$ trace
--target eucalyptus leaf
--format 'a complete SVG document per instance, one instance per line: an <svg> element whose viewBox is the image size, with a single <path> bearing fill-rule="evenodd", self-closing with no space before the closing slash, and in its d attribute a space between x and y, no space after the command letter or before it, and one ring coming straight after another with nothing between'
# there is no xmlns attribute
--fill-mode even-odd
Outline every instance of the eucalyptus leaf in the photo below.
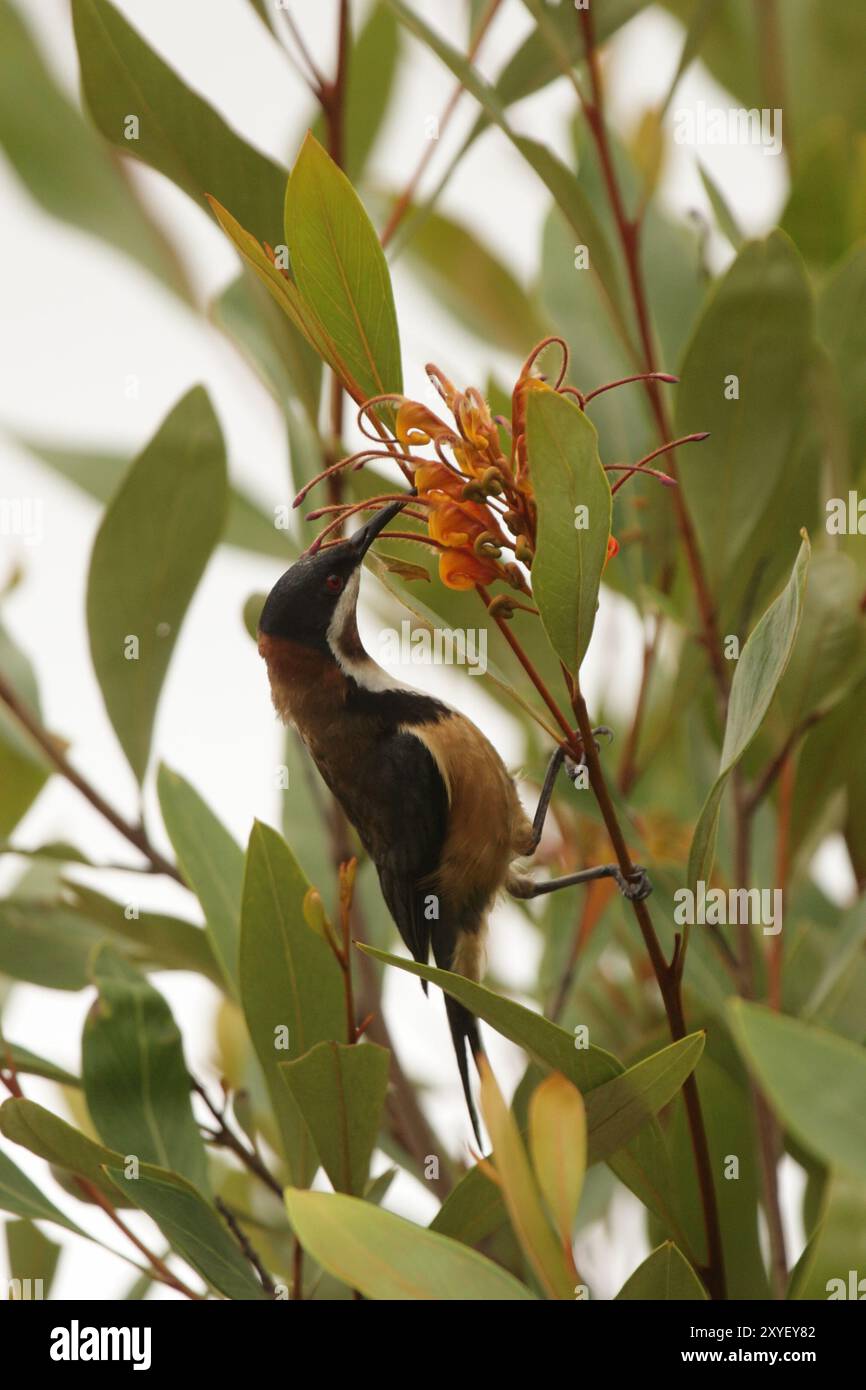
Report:
<svg viewBox="0 0 866 1390"><path fill-rule="evenodd" d="M5 1152L0 1149L0 1209L27 1220L46 1220L77 1234L85 1234L80 1228L42 1194L38 1187L15 1165Z"/></svg>
<svg viewBox="0 0 866 1390"><path fill-rule="evenodd" d="M723 278L711 291L684 357L677 394L677 435L710 431L699 449L683 450L678 459L678 476L697 532L711 592L719 594L756 528L762 512L779 484L796 440L799 415L795 407L805 387L813 340L813 312L810 288L801 259L789 238L776 230L765 241L747 241Z"/></svg>
<svg viewBox="0 0 866 1390"><path fill-rule="evenodd" d="M335 1277L372 1300L405 1301L505 1301L533 1299L533 1294L503 1269L468 1247L348 1195L301 1191L290 1187L285 1194L289 1219L305 1249Z"/></svg>
<svg viewBox="0 0 866 1390"><path fill-rule="evenodd" d="M593 1106L592 1091L620 1078L626 1070L613 1055L595 1046L577 1047L575 1038L559 1026L482 985L455 974L398 957L359 943L360 948L376 959L438 985L507 1038L525 1049L530 1055L567 1077L582 1093L589 1117ZM636 1126L628 1141L615 1136L622 1147L608 1158L610 1167L635 1194L677 1233L670 1166L661 1131L655 1121L647 1116L645 1105L641 1101L632 1113ZM619 1100L635 1101L635 1093L629 1081L619 1093ZM606 1092L600 1113L606 1117L612 1093ZM676 1046L689 1052L696 1043L688 1038ZM682 1080L675 1081L673 1094ZM610 1111L619 1109L616 1102ZM590 1150L592 1144L590 1120Z"/></svg>
<svg viewBox="0 0 866 1390"><path fill-rule="evenodd" d="M163 681L185 612L224 526L227 505L225 448L219 426L204 388L196 386L177 405L130 468L108 506L94 542L87 590L87 613L92 659L108 712L126 757L140 782L149 762L153 726Z"/></svg>
<svg viewBox="0 0 866 1390"><path fill-rule="evenodd" d="M121 166L113 158L77 108L68 100L44 61L36 43L13 3L3 0L0 4L0 52L2 56L2 80L0 84L0 146L36 202L48 213L101 239L135 260L185 299L191 295L185 276L168 243L149 220Z"/></svg>
<svg viewBox="0 0 866 1390"><path fill-rule="evenodd" d="M652 1253L629 1278L616 1296L617 1300L686 1301L705 1301L708 1296L696 1274L675 1244L667 1242Z"/></svg>
<svg viewBox="0 0 866 1390"><path fill-rule="evenodd" d="M205 915L207 932L213 954L220 967L224 983L233 995L237 996L241 901L243 885L244 859L243 852L194 788L177 773L162 764L158 772L157 787L163 819L185 877L200 901Z"/></svg>
<svg viewBox="0 0 866 1390"><path fill-rule="evenodd" d="M27 1292L23 1296L49 1298L61 1251L57 1243L50 1240L30 1220L8 1221L5 1226L5 1233L11 1279L19 1282Z"/></svg>
<svg viewBox="0 0 866 1390"><path fill-rule="evenodd" d="M527 455L538 511L537 549L532 569L533 594L551 644L570 673L577 674L587 650L595 620L601 576L606 561L611 525L611 489L598 455L597 434L590 421L574 402L547 387L529 390L526 408Z"/></svg>
<svg viewBox="0 0 866 1390"><path fill-rule="evenodd" d="M779 1116L806 1148L830 1165L860 1181L866 1181L866 1052L862 1047L811 1024L779 1014L760 1005L733 999L727 1007L733 1036L746 1063Z"/></svg>
<svg viewBox="0 0 866 1390"><path fill-rule="evenodd" d="M495 1171L512 1227L526 1258L547 1298L560 1300L573 1298L576 1275L569 1241L555 1235L544 1209L537 1179L538 1173L534 1174L514 1116L506 1104L488 1062L482 1057L479 1063L481 1078L481 1109L493 1146L492 1165ZM554 1201L562 1200L557 1193Z"/></svg>
<svg viewBox="0 0 866 1390"><path fill-rule="evenodd" d="M350 182L314 137L308 134L293 167L285 195L285 231L294 277L302 299L324 327L335 347L345 382L357 385L361 399L384 393L401 393L402 379L399 337L389 270L375 230Z"/></svg>
<svg viewBox="0 0 866 1390"><path fill-rule="evenodd" d="M360 1196L364 1195L372 1155L380 1126L388 1083L389 1057L387 1050L374 1044L352 1046L332 1041L320 1043L295 1061L283 1063L281 1069L284 1080L295 1100L313 1137L322 1165L336 1190Z"/></svg>
<svg viewBox="0 0 866 1390"><path fill-rule="evenodd" d="M208 1167L204 1145L191 1107L191 1080L184 1061L181 1036L169 1007L157 990L137 971L108 947L102 947L94 957L91 972L99 994L87 1015L82 1041L82 1076L89 1112L104 1143L120 1152L182 1174L203 1192L208 1188Z"/></svg>
<svg viewBox="0 0 866 1390"><path fill-rule="evenodd" d="M105 1174L130 1202L144 1211L155 1221L171 1245L201 1276L211 1287L232 1300L260 1300L268 1297L243 1254L216 1211L188 1182L176 1174L145 1166L134 1179L126 1176L122 1168L105 1165Z"/></svg>
<svg viewBox="0 0 866 1390"><path fill-rule="evenodd" d="M314 1170L314 1155L307 1128L278 1064L298 1059L320 1042L344 1038L346 1025L342 973L325 939L305 922L304 901L309 885L290 850L277 832L257 822L250 837L243 890L240 953L240 994L248 1029L268 1086L273 1109L279 1125L283 1150L295 1184L308 1181Z"/></svg>
<svg viewBox="0 0 866 1390"><path fill-rule="evenodd" d="M811 550L808 539L805 535L788 584L764 614L750 635L738 660L731 688L725 733L718 776L706 799L695 829L689 856L688 880L693 890L699 880L709 881L713 865L721 802L729 776L760 728L790 658L802 615L806 580Z"/></svg>
<svg viewBox="0 0 866 1390"><path fill-rule="evenodd" d="M282 202L287 174L282 168L242 140L200 96L192 91L107 0L73 0L72 11L85 101L98 129L112 145L168 177L207 210L206 193L228 206L258 239L277 246L282 240Z"/></svg>

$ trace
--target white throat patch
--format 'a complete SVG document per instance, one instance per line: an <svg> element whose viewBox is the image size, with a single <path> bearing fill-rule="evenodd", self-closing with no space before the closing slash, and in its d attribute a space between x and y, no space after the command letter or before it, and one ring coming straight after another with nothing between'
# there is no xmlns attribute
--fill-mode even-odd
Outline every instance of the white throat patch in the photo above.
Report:
<svg viewBox="0 0 866 1390"><path fill-rule="evenodd" d="M341 670L362 688L371 691L406 690L418 693L414 688L401 682L376 663L366 651L358 655L351 654L344 644L344 635L353 618L357 602L360 582L360 565L352 575L337 603L326 634L327 644Z"/></svg>

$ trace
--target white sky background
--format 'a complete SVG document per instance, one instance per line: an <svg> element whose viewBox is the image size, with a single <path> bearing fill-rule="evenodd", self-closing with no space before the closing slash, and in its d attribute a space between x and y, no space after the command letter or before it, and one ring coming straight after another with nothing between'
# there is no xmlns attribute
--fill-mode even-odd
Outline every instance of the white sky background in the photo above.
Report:
<svg viewBox="0 0 866 1390"><path fill-rule="evenodd" d="M89 660L84 604L87 568L100 509L3 438L6 430L68 446L119 447L134 455L192 383L206 383L226 435L232 476L269 509L288 500L284 434L277 406L228 341L123 256L41 212L1 160L0 291L4 323L0 355L0 464L3 496L37 498L43 503L44 535L38 545L2 538L0 585L14 564L24 566L24 581L4 605L4 621L36 665L47 726L70 741L74 763L128 815L136 812L135 785L109 725ZM223 547L212 561L192 605L164 687L155 738L156 755L190 779L242 843L255 816L279 824L274 774L281 755L263 667L239 616L248 593L270 588L279 565ZM143 36L250 142L288 165L312 108L301 82L244 0L114 0ZM535 274L549 196L497 131L477 143L450 183L441 206L475 230L526 283ZM416 982L390 971L384 1004L404 1066L428 1085L434 1121L454 1147L469 1135L440 1000L420 1010ZM394 277L408 394L425 392L423 364L433 356L459 383L484 382L492 366L508 379L519 364L456 327L397 265ZM663 13L651 9L626 28L609 48L610 96L617 125L626 130L665 92L679 55L680 28ZM409 60L372 163L381 186L402 186L424 147L426 118L440 113L453 87L450 73L412 40ZM238 271L234 252L206 216L161 176L133 165L152 206L178 246L202 301L211 300ZM775 223L786 194L784 164L751 147L702 147L700 154L746 231L760 233ZM91 993L70 994L17 985L3 1019L7 1035L78 1071L80 1032ZM133 853L67 784L55 777L15 834L22 845L70 837L98 858L120 859ZM615 664L617 690L626 707L632 701L639 650L635 620L626 606L605 593L584 682L591 697L605 689ZM583 1267L597 1296L610 1297L643 1254L633 1201L617 1201L612 1239L597 1229L585 1243ZM112 1298L131 1282L125 1268L96 1247L46 1228L64 1247L54 1297ZM216 991L188 974L156 976L182 1025L191 1069L206 1080L217 1080L208 1051ZM512 725L473 682L453 681L447 672L413 668L410 681L453 698L491 734L512 766L522 754ZM77 64L65 0L20 5L69 91L77 90ZM562 80L515 109L515 125L565 153L573 93ZM518 989L532 978L539 945L507 907L498 914L490 952L501 977ZM691 149L672 145L662 195L677 211L708 208ZM123 1240L105 1218L69 1198L47 1176L46 1166L17 1148L12 1156L63 1210L118 1249ZM485 44L479 67L493 77L530 26L520 0L507 0ZM321 65L330 66L334 26L334 0L298 0L293 11ZM697 64L682 83L672 107L732 103ZM423 1221L435 1209L432 1198L408 1177L393 1184L387 1205ZM456 0L421 6L458 47L465 43L465 6ZM147 880L144 905L191 914L191 898L173 884ZM466 96L434 162L430 188L476 113ZM488 1031L495 1068L509 1086L519 1078L521 1054ZM27 1095L57 1108L56 1088L28 1077ZM132 890L125 875L98 884L119 897ZM6 889L24 861L0 863L0 887ZM145 1217L131 1217L156 1249L161 1240ZM123 385L130 374L140 380L139 399L127 400ZM376 652L374 625L366 620L367 645ZM147 801L160 844L154 796Z"/></svg>

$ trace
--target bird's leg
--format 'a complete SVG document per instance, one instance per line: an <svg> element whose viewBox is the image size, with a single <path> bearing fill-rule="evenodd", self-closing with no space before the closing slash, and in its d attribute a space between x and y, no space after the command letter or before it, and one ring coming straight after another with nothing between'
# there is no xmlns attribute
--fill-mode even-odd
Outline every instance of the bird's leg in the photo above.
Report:
<svg viewBox="0 0 866 1390"><path fill-rule="evenodd" d="M540 842L555 783L556 777L565 758L565 749L561 746L557 746L552 755L548 765L537 805L532 827L532 834L530 843L527 849L527 854L533 854L537 848Z"/></svg>
<svg viewBox="0 0 866 1390"><path fill-rule="evenodd" d="M559 745L552 755L546 772L533 821L531 842L526 852L530 855L534 853L540 842L555 783L556 777L564 761L569 779L574 782L578 772L583 763L583 758L577 762L567 756L563 747ZM600 726L592 731L594 735L604 735L612 739L614 733L606 726Z"/></svg>
<svg viewBox="0 0 866 1390"><path fill-rule="evenodd" d="M537 881L521 878L512 879L508 886L513 896L523 899L530 899L569 887L605 878L613 878L626 898L633 901L642 901L652 893L652 884L644 868L636 865L633 872L627 879L617 865L609 864L595 867L553 879Z"/></svg>

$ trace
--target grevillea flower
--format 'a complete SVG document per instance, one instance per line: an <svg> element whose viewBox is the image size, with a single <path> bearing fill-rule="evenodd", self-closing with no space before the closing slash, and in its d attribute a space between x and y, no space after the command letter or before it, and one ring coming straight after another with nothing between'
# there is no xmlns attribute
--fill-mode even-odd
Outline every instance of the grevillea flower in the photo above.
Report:
<svg viewBox="0 0 866 1390"><path fill-rule="evenodd" d="M418 540L437 550L440 580L449 588L461 590L501 582L531 597L527 575L532 566L536 541L537 513L526 446L526 399L531 390L555 391L573 396L581 409L608 385L586 395L565 383L569 356L564 341L551 337L536 347L521 369L512 393L510 420L495 418L482 394L473 386L461 391L434 364L428 364L427 373L447 409L449 420L415 399L392 395L376 397L365 403L357 419L364 435L374 446L333 464L320 478L329 476L344 468L359 468L372 459L397 461L415 494L401 515L409 521L422 522L426 532L397 532L402 539ZM392 500L391 494L360 502L323 508L312 516L334 513L317 545L350 514ZM554 345L561 351L560 369L552 383L537 373L537 362L543 350ZM624 476L612 487L614 492L635 472L649 473L668 485L674 480L647 466L648 459L635 464L607 465ZM610 535L605 564L619 552L619 543ZM392 439L383 425L383 407L390 413ZM296 499L297 505L319 478L313 480ZM676 379L656 372L653 376L669 381Z"/></svg>

